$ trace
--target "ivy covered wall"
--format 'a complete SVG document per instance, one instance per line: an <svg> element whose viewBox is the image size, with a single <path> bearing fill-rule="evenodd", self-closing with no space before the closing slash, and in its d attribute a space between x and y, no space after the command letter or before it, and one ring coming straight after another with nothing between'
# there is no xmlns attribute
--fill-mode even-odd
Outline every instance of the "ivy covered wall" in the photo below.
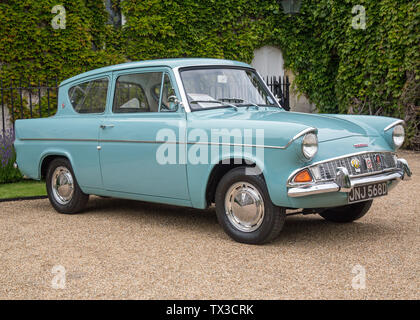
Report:
<svg viewBox="0 0 420 320"><path fill-rule="evenodd" d="M303 0L300 14L290 18L283 13L279 0L113 0L113 5L122 10L127 22L121 29L107 24L107 14L102 0L81 1L24 0L0 2L0 51L1 75L5 78L16 77L20 74L45 76L58 74L61 79L97 67L124 61L176 57L210 57L232 59L248 62L252 60L254 50L264 45L275 45L283 51L286 67L296 74L294 85L313 102L317 105L320 112L362 113L394 116L404 118L408 124L409 147L420 148L419 124L420 87L419 82L420 50L420 5L418 1L400 0ZM51 26L51 7L61 3L66 9L66 29L53 30ZM366 11L366 29L356 29L352 28L352 8L356 5L363 5Z"/></svg>
<svg viewBox="0 0 420 320"><path fill-rule="evenodd" d="M113 63L124 61L122 55L111 48L103 50L108 37L115 31L104 23L108 20L102 0L91 0L87 1L79 0L10 0L0 2L0 76L6 81L12 78L16 80L20 77L27 79L31 78L35 81L39 76L43 81L48 77L58 76L59 81L73 75L98 67ZM54 17L61 12L52 13L52 7L61 4L65 9L66 20L64 29L54 29L51 24Z"/></svg>

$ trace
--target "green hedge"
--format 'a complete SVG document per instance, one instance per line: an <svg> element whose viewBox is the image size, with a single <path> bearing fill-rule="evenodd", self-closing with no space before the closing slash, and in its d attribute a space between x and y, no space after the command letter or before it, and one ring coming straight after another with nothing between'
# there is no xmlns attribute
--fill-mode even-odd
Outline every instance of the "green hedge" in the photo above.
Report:
<svg viewBox="0 0 420 320"><path fill-rule="evenodd" d="M120 62L125 59L136 60L176 57L209 57L233 59L250 62L255 49L264 45L275 45L283 50L286 66L296 74L294 85L317 105L320 112L362 113L394 116L404 118L408 124L408 147L420 149L419 124L419 63L420 5L418 1L404 0L302 0L301 13L294 17L284 16L279 0L135 0L113 1L115 6L121 6L128 23L121 30L106 24L106 13L102 0L80 1L60 1L67 8L67 29L54 31L50 26L52 6L59 3L52 1L25 0L0 3L0 48L1 74L6 78L20 74L39 74L45 77L49 74L58 74L61 79L96 67ZM354 5L363 5L366 9L367 22L365 30L354 30L351 25L353 15L351 11Z"/></svg>

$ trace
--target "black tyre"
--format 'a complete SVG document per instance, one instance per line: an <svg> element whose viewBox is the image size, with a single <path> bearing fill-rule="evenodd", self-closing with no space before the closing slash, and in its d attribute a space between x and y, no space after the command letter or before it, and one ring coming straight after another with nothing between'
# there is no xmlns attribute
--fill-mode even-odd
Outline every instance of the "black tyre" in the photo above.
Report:
<svg viewBox="0 0 420 320"><path fill-rule="evenodd" d="M238 167L230 171L222 178L217 187L215 197L217 218L226 233L233 239L241 243L254 244L261 244L269 242L275 239L280 233L283 227L286 215L285 209L276 206L271 202L266 185L262 175L246 175L246 167Z"/></svg>
<svg viewBox="0 0 420 320"><path fill-rule="evenodd" d="M351 204L339 207L331 208L319 213L323 218L329 221L340 223L347 223L352 222L364 216L369 210L374 200L368 200L370 201L358 202L360 203Z"/></svg>
<svg viewBox="0 0 420 320"><path fill-rule="evenodd" d="M46 183L48 196L51 204L58 212L66 214L72 214L77 213L84 209L88 200L89 196L82 192L76 180L73 170L69 161L64 158L56 158L49 165L46 177Z"/></svg>

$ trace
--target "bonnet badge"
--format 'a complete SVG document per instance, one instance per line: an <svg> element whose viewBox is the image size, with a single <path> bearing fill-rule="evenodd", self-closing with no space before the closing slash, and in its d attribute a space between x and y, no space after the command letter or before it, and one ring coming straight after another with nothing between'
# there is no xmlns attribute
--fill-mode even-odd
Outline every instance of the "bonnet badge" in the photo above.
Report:
<svg viewBox="0 0 420 320"><path fill-rule="evenodd" d="M361 144L354 144L354 147L357 148L368 147L368 144L364 143L359 143Z"/></svg>

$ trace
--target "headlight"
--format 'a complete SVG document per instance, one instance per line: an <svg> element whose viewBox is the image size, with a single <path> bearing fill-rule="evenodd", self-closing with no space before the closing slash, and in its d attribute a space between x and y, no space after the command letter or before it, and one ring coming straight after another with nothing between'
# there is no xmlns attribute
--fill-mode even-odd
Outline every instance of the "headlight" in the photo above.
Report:
<svg viewBox="0 0 420 320"><path fill-rule="evenodd" d="M403 126L402 125L398 125L394 127L392 136L395 147L397 149L401 147L403 145L405 137L405 131Z"/></svg>
<svg viewBox="0 0 420 320"><path fill-rule="evenodd" d="M304 136L304 137L302 141L302 152L305 158L309 160L313 158L317 152L318 150L318 142L317 135L313 133L309 133Z"/></svg>

